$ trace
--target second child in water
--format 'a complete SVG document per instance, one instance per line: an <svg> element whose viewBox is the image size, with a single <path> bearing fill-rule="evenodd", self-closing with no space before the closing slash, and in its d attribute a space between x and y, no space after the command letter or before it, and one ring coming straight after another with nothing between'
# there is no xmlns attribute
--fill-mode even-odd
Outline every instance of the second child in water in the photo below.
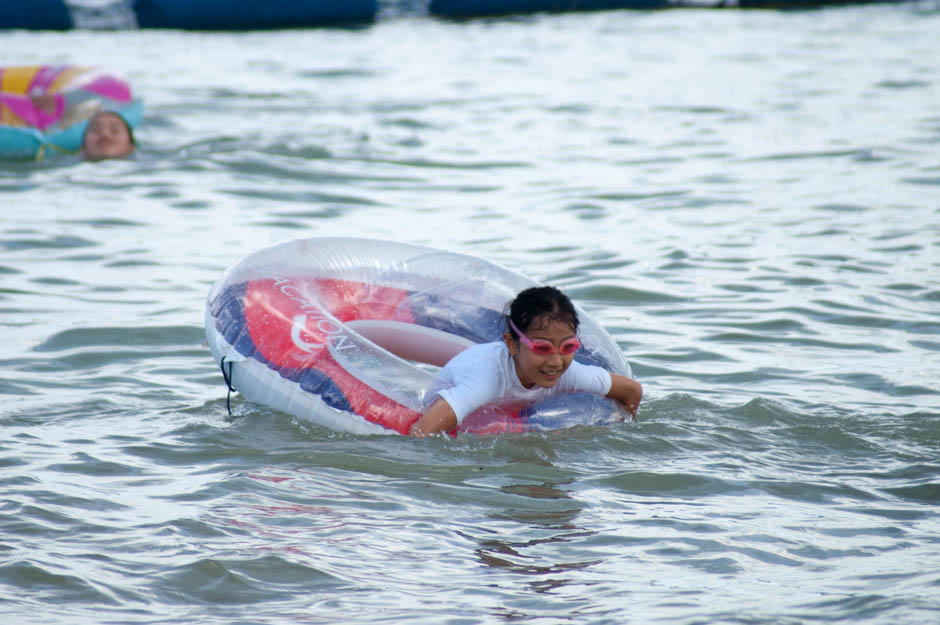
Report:
<svg viewBox="0 0 940 625"><path fill-rule="evenodd" d="M615 399L635 418L642 395L642 386L634 380L599 367L575 362L574 356L580 346L578 335L579 318L571 300L554 286L531 287L519 293L510 305L506 330L501 341L477 345L462 352L449 361L442 369L427 395L425 413L410 429L411 436L422 437L441 432L451 432L473 411L485 404L515 402L531 404L563 392L589 392Z"/></svg>

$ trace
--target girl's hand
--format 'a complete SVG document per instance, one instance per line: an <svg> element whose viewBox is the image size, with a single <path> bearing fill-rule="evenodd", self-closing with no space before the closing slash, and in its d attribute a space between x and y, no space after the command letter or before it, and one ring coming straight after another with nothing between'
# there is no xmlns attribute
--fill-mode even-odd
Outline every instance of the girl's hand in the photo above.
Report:
<svg viewBox="0 0 940 625"><path fill-rule="evenodd" d="M607 396L619 402L632 417L635 421L640 402L642 401L643 391L642 386L637 382L625 376L617 374L611 373L612 382L610 391L608 392Z"/></svg>
<svg viewBox="0 0 940 625"><path fill-rule="evenodd" d="M444 431L449 432L457 428L457 419L453 410L447 402L443 399L439 398L418 421L413 424L409 431L409 435L417 438L421 438Z"/></svg>

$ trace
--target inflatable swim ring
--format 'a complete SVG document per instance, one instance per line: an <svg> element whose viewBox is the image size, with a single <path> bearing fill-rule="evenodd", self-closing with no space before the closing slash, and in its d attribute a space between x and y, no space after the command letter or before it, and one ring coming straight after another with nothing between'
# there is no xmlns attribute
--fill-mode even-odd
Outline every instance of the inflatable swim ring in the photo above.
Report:
<svg viewBox="0 0 940 625"><path fill-rule="evenodd" d="M143 101L134 98L126 82L105 71L87 67L49 66L0 67L0 157L41 159L50 150L71 153L79 152L89 116L99 110L108 110L120 114L132 129L137 126L143 115ZM43 104L37 103L40 97L44 100Z"/></svg>
<svg viewBox="0 0 940 625"><path fill-rule="evenodd" d="M471 344L499 340L504 330L503 308L519 291L537 283L517 273L474 257L414 245L365 239L327 237L290 240L250 254L228 269L210 290L204 314L209 347L231 390L237 390L244 398L333 429L355 433L405 433L421 415L424 395L440 366ZM485 433L551 430L582 424L606 424L623 420L624 414L612 400L589 394L563 394L531 406L486 406L467 416L459 431ZM629 376L631 371L615 341L579 307L582 347L574 358Z"/></svg>

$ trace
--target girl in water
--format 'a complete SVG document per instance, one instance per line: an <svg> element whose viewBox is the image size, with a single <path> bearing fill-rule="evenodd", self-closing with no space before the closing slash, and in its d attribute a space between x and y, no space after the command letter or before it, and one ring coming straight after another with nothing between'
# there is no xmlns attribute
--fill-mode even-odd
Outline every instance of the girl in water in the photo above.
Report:
<svg viewBox="0 0 940 625"><path fill-rule="evenodd" d="M124 118L116 112L102 110L95 113L90 119L82 141L81 155L84 159L95 161L129 156L135 150L135 142L132 129Z"/></svg>
<svg viewBox="0 0 940 625"><path fill-rule="evenodd" d="M90 100L67 106L65 97L60 95L42 94L28 97L12 96L4 96L8 105L16 97L19 101L28 102L32 105L20 104L17 109L22 119L41 130L57 125L67 127L80 122L87 117L88 123L83 135L80 152L83 159L94 161L126 157L134 152L136 145L132 129L126 119L117 112L100 109L100 103L94 100Z"/></svg>
<svg viewBox="0 0 940 625"><path fill-rule="evenodd" d="M468 414L485 404L511 402L534 403L561 392L590 392L615 399L635 418L642 395L642 386L628 377L610 372L600 367L583 364L572 360L581 344L577 334L579 319L571 300L554 286L531 287L519 293L510 306L503 340L474 346L458 354L445 365L429 391L424 414L411 428L410 435L416 437L455 430Z"/></svg>

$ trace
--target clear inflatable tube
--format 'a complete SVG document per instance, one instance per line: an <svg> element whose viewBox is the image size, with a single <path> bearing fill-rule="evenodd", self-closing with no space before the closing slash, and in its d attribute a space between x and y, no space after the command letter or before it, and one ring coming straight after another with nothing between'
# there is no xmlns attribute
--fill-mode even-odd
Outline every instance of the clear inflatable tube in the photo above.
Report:
<svg viewBox="0 0 940 625"><path fill-rule="evenodd" d="M336 430L367 434L405 434L421 414L425 394L439 366L471 344L499 340L505 330L503 310L517 292L536 283L522 275L482 259L414 245L366 239L327 237L286 241L250 254L230 267L211 288L204 313L209 348L232 386L249 400ZM621 421L625 415L612 400L585 394L562 394L532 406L487 406L467 416L459 431L481 433L536 431ZM582 345L575 359L629 376L631 371L621 352L608 333L578 307Z"/></svg>

